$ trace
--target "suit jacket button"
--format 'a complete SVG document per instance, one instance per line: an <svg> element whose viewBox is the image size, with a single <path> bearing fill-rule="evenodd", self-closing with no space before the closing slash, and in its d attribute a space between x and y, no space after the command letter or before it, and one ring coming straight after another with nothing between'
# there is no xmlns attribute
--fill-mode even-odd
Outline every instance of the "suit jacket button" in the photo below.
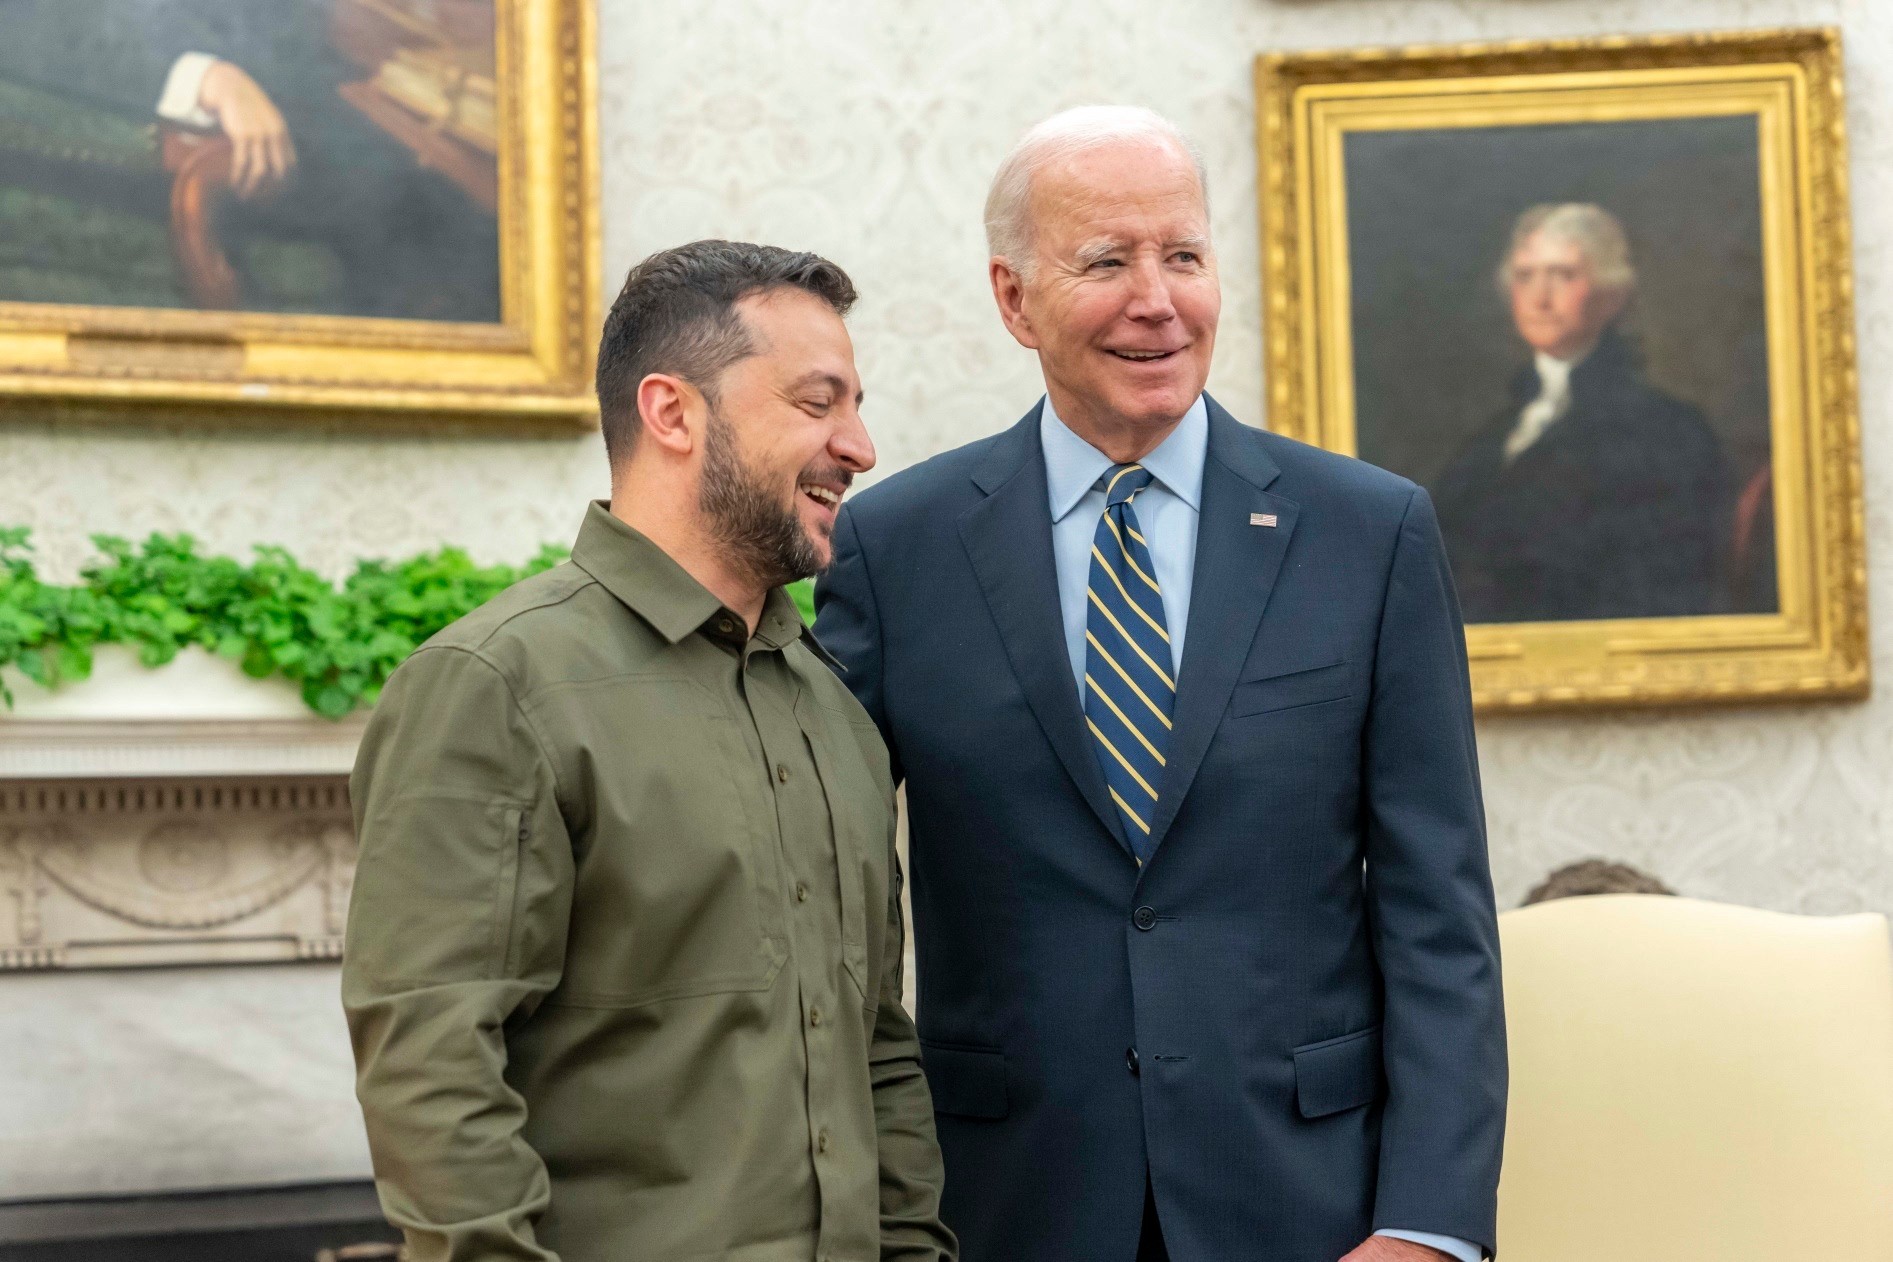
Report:
<svg viewBox="0 0 1893 1262"><path fill-rule="evenodd" d="M1133 914L1133 922L1139 930L1148 931L1155 927L1158 917L1154 909L1147 905L1136 908Z"/></svg>
<svg viewBox="0 0 1893 1262"><path fill-rule="evenodd" d="M1126 1049L1125 1055L1127 1068L1130 1074L1134 1076L1139 1076L1140 1072L1139 1056L1136 1048L1132 1046Z"/></svg>

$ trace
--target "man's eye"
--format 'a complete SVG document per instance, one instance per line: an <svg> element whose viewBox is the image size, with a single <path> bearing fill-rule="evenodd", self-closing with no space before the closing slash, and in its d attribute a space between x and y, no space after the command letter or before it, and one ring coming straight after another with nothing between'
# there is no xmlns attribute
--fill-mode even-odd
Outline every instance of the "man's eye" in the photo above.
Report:
<svg viewBox="0 0 1893 1262"><path fill-rule="evenodd" d="M1190 251L1180 251L1172 256L1174 260L1189 264L1193 264L1200 261L1200 257L1197 253Z"/></svg>
<svg viewBox="0 0 1893 1262"><path fill-rule="evenodd" d="M816 412L824 412L832 408L832 401L824 399L805 399L801 405L806 409Z"/></svg>
<svg viewBox="0 0 1893 1262"><path fill-rule="evenodd" d="M1094 261L1090 266L1094 269L1112 269L1122 266L1122 261L1115 258L1107 258Z"/></svg>

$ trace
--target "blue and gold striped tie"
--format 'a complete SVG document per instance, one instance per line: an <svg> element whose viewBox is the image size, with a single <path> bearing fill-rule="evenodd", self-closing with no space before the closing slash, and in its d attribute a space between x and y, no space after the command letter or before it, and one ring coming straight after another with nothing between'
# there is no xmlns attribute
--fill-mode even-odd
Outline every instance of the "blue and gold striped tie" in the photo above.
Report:
<svg viewBox="0 0 1893 1262"><path fill-rule="evenodd" d="M1084 703L1087 724L1111 795L1140 866L1150 856L1150 835L1172 723L1175 689L1170 639L1153 561L1133 508L1134 497L1152 482L1153 475L1138 464L1115 465L1106 476L1106 507L1094 536L1088 579Z"/></svg>

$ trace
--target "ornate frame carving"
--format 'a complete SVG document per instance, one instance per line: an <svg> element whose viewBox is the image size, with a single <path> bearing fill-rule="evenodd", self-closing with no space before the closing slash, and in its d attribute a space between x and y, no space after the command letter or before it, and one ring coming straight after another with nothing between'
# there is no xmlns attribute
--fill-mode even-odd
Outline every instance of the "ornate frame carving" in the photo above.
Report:
<svg viewBox="0 0 1893 1262"><path fill-rule="evenodd" d="M598 314L599 239L597 201L595 23L592 0L496 0L503 128L498 159L502 318L497 324L454 324L401 320L0 302L0 398L45 400L70 415L145 413L180 402L215 411L332 412L497 419L576 426L596 423L590 368Z"/></svg>
<svg viewBox="0 0 1893 1262"><path fill-rule="evenodd" d="M1762 121L1763 199L1771 371L1788 378L1773 397L1780 614L1467 626L1475 702L1481 711L1861 697L1870 687L1864 533L1840 36L1834 29L1804 29L1263 55L1256 64L1269 417L1275 430L1338 451L1355 451L1341 141L1347 130L1391 126L1395 115L1408 126L1688 116L1693 99L1705 109L1754 112Z"/></svg>

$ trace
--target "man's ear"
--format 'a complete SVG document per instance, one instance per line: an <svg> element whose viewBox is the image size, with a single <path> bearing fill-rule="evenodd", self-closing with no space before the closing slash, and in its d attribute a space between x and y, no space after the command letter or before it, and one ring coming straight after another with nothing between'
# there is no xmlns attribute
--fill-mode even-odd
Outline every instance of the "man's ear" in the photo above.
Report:
<svg viewBox="0 0 1893 1262"><path fill-rule="evenodd" d="M666 374L654 373L645 376L638 384L636 401L645 440L675 455L689 455L697 441L692 425L692 411L702 405L702 394L683 379Z"/></svg>
<svg viewBox="0 0 1893 1262"><path fill-rule="evenodd" d="M989 277L996 303L1006 328L1023 347L1039 350L1040 342L1024 309L1025 287L1022 279L1007 260L995 255L989 262Z"/></svg>

